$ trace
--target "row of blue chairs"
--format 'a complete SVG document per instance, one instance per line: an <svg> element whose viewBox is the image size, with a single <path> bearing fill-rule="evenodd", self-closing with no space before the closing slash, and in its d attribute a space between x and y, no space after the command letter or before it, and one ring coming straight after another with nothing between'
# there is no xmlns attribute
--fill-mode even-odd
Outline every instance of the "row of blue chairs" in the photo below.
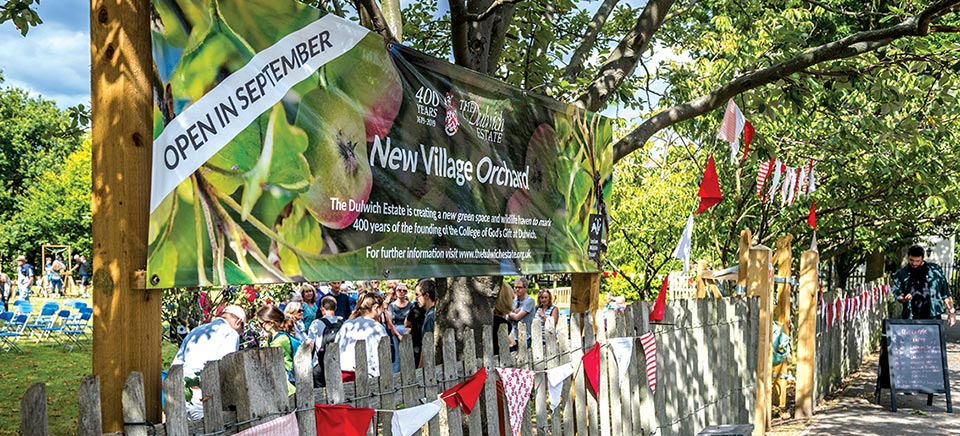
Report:
<svg viewBox="0 0 960 436"><path fill-rule="evenodd" d="M63 303L63 309L58 302L53 301L45 303L38 313L34 313L32 304L22 299L14 302L12 311L0 313L0 351L8 352L13 351L23 354L23 350L16 342L23 340L32 340L36 343L48 342L52 345L59 345L71 351L75 348L86 349L85 343L90 339L91 330L92 308L88 307L86 303L78 300L69 300Z"/></svg>

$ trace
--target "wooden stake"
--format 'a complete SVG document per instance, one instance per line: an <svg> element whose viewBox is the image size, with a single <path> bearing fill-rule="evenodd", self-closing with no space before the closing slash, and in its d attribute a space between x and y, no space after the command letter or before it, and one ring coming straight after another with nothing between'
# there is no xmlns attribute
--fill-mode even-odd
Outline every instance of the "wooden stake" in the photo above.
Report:
<svg viewBox="0 0 960 436"><path fill-rule="evenodd" d="M748 287L749 295L759 297L760 303L757 349L758 355L756 386L756 398L754 414L754 436L762 436L770 429L771 417L772 339L772 285L771 250L765 246L759 245L749 250L748 265Z"/></svg>
<svg viewBox="0 0 960 436"><path fill-rule="evenodd" d="M807 250L801 256L798 325L796 391L795 404L796 402L795 418L812 418L814 411L815 373L815 364L817 359L816 340L816 326L817 320L816 311L818 295L818 289L817 268L819 260L818 252L811 250Z"/></svg>
<svg viewBox="0 0 960 436"><path fill-rule="evenodd" d="M576 273L571 275L571 313L578 313L582 314L588 311L595 315L598 311L599 301L600 273Z"/></svg>
<svg viewBox="0 0 960 436"><path fill-rule="evenodd" d="M150 4L147 0L121 1L90 0L91 28L92 169L93 261L93 304L94 308L93 371L100 379L104 432L123 431L121 395L127 375L134 371L143 373L146 404L146 420L160 422L161 347L160 290L136 291L132 289L135 272L146 268L152 137L151 47L149 29Z"/></svg>
<svg viewBox="0 0 960 436"><path fill-rule="evenodd" d="M740 236L738 256L738 270L737 295L746 290L747 282L747 275L748 255L752 242L752 234L749 228L742 230Z"/></svg>
<svg viewBox="0 0 960 436"><path fill-rule="evenodd" d="M791 287L789 283L781 283L776 285L777 293L776 318L785 334L789 337L792 329L791 322ZM777 277L788 279L792 276L792 252L791 247L793 236L788 234L779 238L777 242L777 250L772 260L777 266ZM787 402L786 393L786 380L780 376L788 370L788 361L784 360L781 364L776 366L773 377L775 389L774 396L777 407L785 407Z"/></svg>

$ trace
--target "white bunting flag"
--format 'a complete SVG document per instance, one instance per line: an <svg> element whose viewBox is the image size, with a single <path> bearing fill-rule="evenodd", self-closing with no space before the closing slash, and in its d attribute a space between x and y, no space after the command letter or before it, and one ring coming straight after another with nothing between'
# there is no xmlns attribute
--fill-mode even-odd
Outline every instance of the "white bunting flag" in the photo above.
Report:
<svg viewBox="0 0 960 436"><path fill-rule="evenodd" d="M682 270L685 274L689 269L692 234L694 219L694 214L691 213L689 217L680 239L676 248L671 257L683 260L684 265Z"/></svg>
<svg viewBox="0 0 960 436"><path fill-rule="evenodd" d="M438 400L418 406L397 410L393 412L392 427L393 436L410 436L420 430L426 423L440 412L442 405L442 400Z"/></svg>
<svg viewBox="0 0 960 436"><path fill-rule="evenodd" d="M778 160L776 160L774 164L774 178L769 191L765 202L774 200L775 194L779 189L780 185L781 176L785 167L783 163Z"/></svg>
<svg viewBox="0 0 960 436"><path fill-rule="evenodd" d="M573 363L569 363L547 370L546 375L547 375L548 391L551 411L556 409L559 405L561 397L563 383L567 379L574 373L575 369Z"/></svg>
<svg viewBox="0 0 960 436"><path fill-rule="evenodd" d="M816 191L816 185L815 170L813 160L810 160L809 167L809 172L808 176L809 178L807 194L811 194Z"/></svg>
<svg viewBox="0 0 960 436"><path fill-rule="evenodd" d="M640 338L642 348L644 353L648 383L652 393L656 394L657 378L657 346L655 337L653 331L643 334Z"/></svg>
<svg viewBox="0 0 960 436"><path fill-rule="evenodd" d="M797 185L798 192L798 196L807 194L806 190L808 185L807 169L806 165L800 168L799 181Z"/></svg>
<svg viewBox="0 0 960 436"><path fill-rule="evenodd" d="M780 187L781 201L781 208L787 204L790 190L791 182L795 174L793 167L787 166L783 172L783 182Z"/></svg>
<svg viewBox="0 0 960 436"><path fill-rule="evenodd" d="M634 344L634 338L612 338L608 339L608 343L610 346L616 361L619 373L621 383L626 380L626 373L631 362Z"/></svg>
<svg viewBox="0 0 960 436"><path fill-rule="evenodd" d="M517 368L496 368L504 385L504 395L510 411L510 423L513 434L516 436L520 434L523 420L524 410L529 400L533 386L535 372Z"/></svg>

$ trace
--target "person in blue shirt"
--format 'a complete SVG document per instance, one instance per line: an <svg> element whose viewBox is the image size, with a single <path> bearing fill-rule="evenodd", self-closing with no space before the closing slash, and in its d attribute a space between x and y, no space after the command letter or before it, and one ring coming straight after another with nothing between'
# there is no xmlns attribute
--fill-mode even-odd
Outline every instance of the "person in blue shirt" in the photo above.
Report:
<svg viewBox="0 0 960 436"><path fill-rule="evenodd" d="M26 256L21 255L16 258L18 276L17 281L17 285L19 293L21 299L25 300L29 300L29 295L35 279L35 274L34 267L26 261Z"/></svg>
<svg viewBox="0 0 960 436"><path fill-rule="evenodd" d="M349 318L353 309L353 304L348 294L341 289L342 281L330 281L329 284L330 288L330 292L328 295L336 299L337 306L335 315L344 319Z"/></svg>

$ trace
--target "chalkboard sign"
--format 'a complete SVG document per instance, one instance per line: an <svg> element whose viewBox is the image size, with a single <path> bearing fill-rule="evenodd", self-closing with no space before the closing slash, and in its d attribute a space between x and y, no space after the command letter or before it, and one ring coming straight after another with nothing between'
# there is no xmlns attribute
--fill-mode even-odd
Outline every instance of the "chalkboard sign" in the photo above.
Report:
<svg viewBox="0 0 960 436"><path fill-rule="evenodd" d="M947 402L947 411L952 413L952 405L949 385L944 330L940 320L885 320L883 341L881 348L880 367L875 395L879 403L880 389L886 388L891 390L891 411L897 411L896 396L897 392L928 393L928 405L932 404L933 393L945 393Z"/></svg>

